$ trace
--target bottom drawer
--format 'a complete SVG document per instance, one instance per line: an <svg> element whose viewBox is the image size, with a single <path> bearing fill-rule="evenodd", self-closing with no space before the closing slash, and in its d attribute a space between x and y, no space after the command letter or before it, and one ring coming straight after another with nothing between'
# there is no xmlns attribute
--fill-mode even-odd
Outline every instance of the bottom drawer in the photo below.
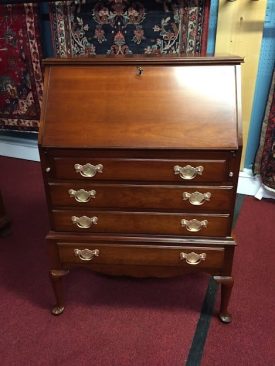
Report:
<svg viewBox="0 0 275 366"><path fill-rule="evenodd" d="M99 244L101 245L78 243L63 243L59 242L58 247L60 261L64 264L84 264L89 265L98 264L115 265L113 264L124 265L138 265L161 266L181 266L217 269L222 268L224 261L224 248L196 247L189 246L175 247L133 245Z"/></svg>

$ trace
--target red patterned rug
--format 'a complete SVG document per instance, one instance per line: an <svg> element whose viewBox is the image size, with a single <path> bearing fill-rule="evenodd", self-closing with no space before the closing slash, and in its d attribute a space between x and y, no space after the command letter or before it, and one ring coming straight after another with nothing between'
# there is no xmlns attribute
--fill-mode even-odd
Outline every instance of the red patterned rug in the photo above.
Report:
<svg viewBox="0 0 275 366"><path fill-rule="evenodd" d="M0 5L0 109L0 130L37 132L38 128L40 115L40 107L42 95L41 53L37 17L37 6L29 4L20 5Z"/></svg>
<svg viewBox="0 0 275 366"><path fill-rule="evenodd" d="M210 0L181 0L166 1L156 0L137 1L127 0L111 0L93 1L87 0L82 4L74 5L58 2L50 5L50 14L54 47L57 56L109 54L119 55L138 54L173 54L184 53L188 55L205 55L207 37Z"/></svg>
<svg viewBox="0 0 275 366"><path fill-rule="evenodd" d="M266 108L265 115L262 127L261 135L260 144L255 162L254 172L261 175L262 181L266 188L275 192L275 69L274 69L272 81L268 100Z"/></svg>

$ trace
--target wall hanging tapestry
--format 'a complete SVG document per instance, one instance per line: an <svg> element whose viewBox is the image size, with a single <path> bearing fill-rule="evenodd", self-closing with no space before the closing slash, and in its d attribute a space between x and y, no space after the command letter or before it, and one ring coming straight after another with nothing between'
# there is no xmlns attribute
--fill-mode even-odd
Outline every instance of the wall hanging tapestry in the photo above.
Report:
<svg viewBox="0 0 275 366"><path fill-rule="evenodd" d="M50 14L53 42L56 55L63 57L77 55L111 54L115 55L140 54L175 54L184 53L188 55L204 55L206 51L210 0L147 0L142 2L127 0L105 0L97 1L87 0L78 4L71 2L58 2L50 4Z"/></svg>
<svg viewBox="0 0 275 366"><path fill-rule="evenodd" d="M37 132L39 123L42 93L41 51L39 37L37 17L37 6L29 4L23 4L21 5L0 5L0 130Z"/></svg>
<svg viewBox="0 0 275 366"><path fill-rule="evenodd" d="M255 162L254 172L261 175L262 181L267 189L275 191L275 71L274 69L272 82L267 105L261 133L260 145L257 154Z"/></svg>

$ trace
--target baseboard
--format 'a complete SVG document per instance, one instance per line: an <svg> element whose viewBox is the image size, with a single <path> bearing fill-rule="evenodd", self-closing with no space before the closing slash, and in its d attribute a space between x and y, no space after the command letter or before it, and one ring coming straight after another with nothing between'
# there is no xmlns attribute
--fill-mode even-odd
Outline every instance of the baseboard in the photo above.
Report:
<svg viewBox="0 0 275 366"><path fill-rule="evenodd" d="M22 138L13 137L7 136L1 136L0 143L0 155L8 157L16 158L35 161L40 161L38 149L37 140Z"/></svg>
<svg viewBox="0 0 275 366"><path fill-rule="evenodd" d="M28 160L36 161L40 161L38 149L37 142L36 140L31 140L19 138L9 137L1 138L0 143L0 155L10 157ZM255 176L250 169L243 169L239 175L239 180L237 189L237 193L242 194L254 196L259 199L263 198L271 198L275 199L275 193L268 191L262 184L261 180L259 176Z"/></svg>
<svg viewBox="0 0 275 366"><path fill-rule="evenodd" d="M268 198L275 199L275 192L270 191L267 189L265 187L262 183L261 179L259 175L253 175L252 171L253 170L244 168L239 174L239 178L237 190L237 193L242 194L254 196L259 199L266 198Z"/></svg>

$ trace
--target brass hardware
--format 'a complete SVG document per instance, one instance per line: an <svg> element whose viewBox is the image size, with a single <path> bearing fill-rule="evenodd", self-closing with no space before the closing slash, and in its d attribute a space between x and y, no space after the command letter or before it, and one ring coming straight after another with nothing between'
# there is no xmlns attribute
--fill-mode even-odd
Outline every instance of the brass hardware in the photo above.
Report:
<svg viewBox="0 0 275 366"><path fill-rule="evenodd" d="M141 76L142 75L144 71L142 67L141 66L137 66L136 69L136 74L137 76Z"/></svg>
<svg viewBox="0 0 275 366"><path fill-rule="evenodd" d="M181 224L184 228L185 226L187 230L191 232L196 232L200 231L203 227L207 227L208 221L206 220L199 221L196 219L189 220L183 219L181 220Z"/></svg>
<svg viewBox="0 0 275 366"><path fill-rule="evenodd" d="M52 168L48 167L44 170L48 173L52 170L50 169Z"/></svg>
<svg viewBox="0 0 275 366"><path fill-rule="evenodd" d="M189 202L193 205L201 205L205 203L205 201L209 201L211 197L211 192L201 193L197 191L192 193L186 192L183 193L183 200L185 200L189 199Z"/></svg>
<svg viewBox="0 0 275 366"><path fill-rule="evenodd" d="M74 249L75 256L77 256L83 261L91 261L94 257L99 256L99 250L97 249L93 250L85 249L82 250L78 249Z"/></svg>
<svg viewBox="0 0 275 366"><path fill-rule="evenodd" d="M92 177L96 175L98 173L96 172L102 173L103 171L103 166L102 164L94 165L88 163L84 165L76 164L74 166L76 173L80 173L82 177Z"/></svg>
<svg viewBox="0 0 275 366"><path fill-rule="evenodd" d="M202 175L204 168L203 166L193 167L191 165L187 165L183 167L179 166L180 165L175 165L174 168L174 172L175 174L179 174L182 179L186 180L190 180L194 178L198 175Z"/></svg>
<svg viewBox="0 0 275 366"><path fill-rule="evenodd" d="M186 263L190 264L191 265L198 265L201 261L206 259L206 253L204 253L198 254L194 252L187 253L181 252L180 255L180 260L184 260L185 258Z"/></svg>
<svg viewBox="0 0 275 366"><path fill-rule="evenodd" d="M229 177L233 177L234 174L231 170L229 173Z"/></svg>
<svg viewBox="0 0 275 366"><path fill-rule="evenodd" d="M90 201L91 198L95 198L96 194L96 192L95 190L87 191L83 189L76 190L70 189L68 192L70 196L70 197L74 197L77 202L86 202Z"/></svg>
<svg viewBox="0 0 275 366"><path fill-rule="evenodd" d="M93 224L96 225L98 221L98 217L94 216L94 217L81 216L81 217L72 216L71 218L72 222L78 226L79 228L84 229L90 228Z"/></svg>

